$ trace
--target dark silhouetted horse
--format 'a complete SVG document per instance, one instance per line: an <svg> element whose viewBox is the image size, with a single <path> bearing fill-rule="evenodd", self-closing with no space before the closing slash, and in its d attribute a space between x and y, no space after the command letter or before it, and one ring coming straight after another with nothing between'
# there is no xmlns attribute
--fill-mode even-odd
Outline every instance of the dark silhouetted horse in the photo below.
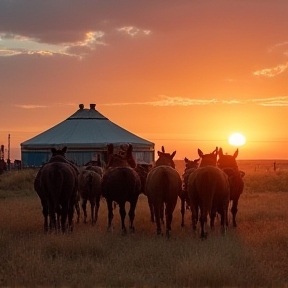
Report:
<svg viewBox="0 0 288 288"><path fill-rule="evenodd" d="M170 236L171 226L173 215L174 210L177 203L178 195L180 194L182 182L179 173L175 169L175 164L173 160L176 153L175 150L172 154L166 153L164 148L162 145L162 152L158 151L159 158L156 160L155 165L149 173L148 172L146 183L146 188L145 188L149 203L152 205L154 211L157 229L157 234L160 235L162 234L161 224L160 219L165 205L166 231L166 236L169 237Z"/></svg>
<svg viewBox="0 0 288 288"><path fill-rule="evenodd" d="M48 163L41 167L36 176L34 182L34 188L40 198L43 210L42 211L44 218L44 230L46 231L54 229L59 231L60 227L64 233L67 227L66 223L68 218L68 226L71 231L73 230L73 221L74 207L78 199L78 168L65 158L67 147L62 148L64 149L58 150L51 148L52 156ZM50 223L48 225L48 215Z"/></svg>
<svg viewBox="0 0 288 288"><path fill-rule="evenodd" d="M217 211L221 216L221 226L224 234L226 230L227 213L230 195L229 190L229 184L227 175L220 169L216 165L218 149L209 154L205 154L198 148L198 154L201 158L201 162L198 168L190 174L188 181L188 193L190 201L192 214L192 227L195 232L198 219L198 210L200 210L201 238L206 238L207 234L205 230L205 225L207 222L207 217L210 213L210 225L213 230L214 226L214 222Z"/></svg>
<svg viewBox="0 0 288 288"><path fill-rule="evenodd" d="M101 184L103 173L103 169L90 163L90 165L83 167L78 177L79 182L78 189L82 202L81 206L84 214L84 223L87 223L87 213L86 206L88 201L90 202L91 214L91 221L93 226L97 222L98 216L98 212L100 207L101 189Z"/></svg>
<svg viewBox="0 0 288 288"><path fill-rule="evenodd" d="M113 214L113 202L116 202L119 206L119 210L121 218L122 228L122 233L126 235L127 231L125 224L125 220L126 214L125 205L126 201L130 203L129 218L130 222L129 227L131 231L135 231L134 225L135 211L138 199L141 189L141 181L139 176L135 170L136 164L132 154L133 148L131 144L127 145L126 150L119 153L113 153L113 145L109 144L107 148L108 158L106 169L103 176L101 185L102 195L106 199L108 211L108 226L107 230L111 229Z"/></svg>
<svg viewBox="0 0 288 288"><path fill-rule="evenodd" d="M227 175L229 180L230 186L230 200L232 203L231 211L233 220L233 226L236 227L237 225L236 220L236 216L238 209L238 202L241 194L242 194L244 187L244 183L242 178L243 178L245 174L244 172L239 170L237 164L236 159L238 155L238 149L235 151L233 155L229 155L225 154L224 156L223 151L221 147L219 150L219 158L217 163L219 168L223 170Z"/></svg>
<svg viewBox="0 0 288 288"><path fill-rule="evenodd" d="M181 216L182 218L181 223L181 227L184 227L184 221L185 211L186 209L190 209L190 201L188 195L188 188L187 190L188 185L188 181L189 175L197 169L199 164L198 163L200 159L200 158L193 160L189 160L189 159L185 157L184 161L185 163L185 167L184 172L182 176L182 190L179 196L179 197L181 201Z"/></svg>

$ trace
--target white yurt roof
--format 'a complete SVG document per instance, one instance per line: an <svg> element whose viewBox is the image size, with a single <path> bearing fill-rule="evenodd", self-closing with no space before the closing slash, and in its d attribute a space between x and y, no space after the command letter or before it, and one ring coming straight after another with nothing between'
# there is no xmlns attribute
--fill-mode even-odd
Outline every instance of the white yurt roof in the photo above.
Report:
<svg viewBox="0 0 288 288"><path fill-rule="evenodd" d="M117 125L104 116L95 109L96 104L90 104L90 109L85 109L83 104L79 104L79 110L62 122L38 135L22 143L21 142L21 147L26 149L46 147L63 146L85 148L91 147L104 148L111 143L115 145L123 143L130 143L134 146L142 147L146 149L152 146L154 149L154 143L151 142L140 137Z"/></svg>

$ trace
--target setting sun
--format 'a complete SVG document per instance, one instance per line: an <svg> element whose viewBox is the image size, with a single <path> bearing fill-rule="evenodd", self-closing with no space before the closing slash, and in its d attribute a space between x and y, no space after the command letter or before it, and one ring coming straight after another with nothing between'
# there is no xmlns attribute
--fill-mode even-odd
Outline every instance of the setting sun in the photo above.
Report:
<svg viewBox="0 0 288 288"><path fill-rule="evenodd" d="M239 133L234 133L230 135L228 141L230 145L235 146L241 146L245 144L246 142L246 140L243 134Z"/></svg>

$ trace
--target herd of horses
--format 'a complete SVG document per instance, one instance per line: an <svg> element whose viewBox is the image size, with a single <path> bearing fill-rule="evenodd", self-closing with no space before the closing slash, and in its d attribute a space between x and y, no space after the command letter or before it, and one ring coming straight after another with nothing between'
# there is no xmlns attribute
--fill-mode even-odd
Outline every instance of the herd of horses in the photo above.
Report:
<svg viewBox="0 0 288 288"><path fill-rule="evenodd" d="M100 159L88 163L82 167L78 167L65 157L67 146L59 150L51 149L52 155L50 160L39 169L34 181L34 188L41 201L44 220L44 231L73 231L73 216L76 209L78 223L80 218L80 202L84 216L84 223L88 220L86 206L90 201L92 225L97 222L101 197L106 199L108 215L108 231L112 229L113 212L118 205L119 207L123 235L127 233L125 222L126 214L125 205L127 201L131 204L128 213L130 231L134 232L135 211L139 195L143 193L147 196L152 222L156 222L156 230L158 235L162 235L162 229L165 223L166 237L170 237L173 214L179 197L181 201L182 226L184 226L184 214L187 209L191 210L192 229L196 232L198 223L200 223L200 237L203 239L207 237L207 221L209 216L211 229L213 229L216 215L220 215L221 227L224 235L228 226L228 209L230 201L233 227L237 227L236 218L239 197L243 191L244 185L243 178L245 173L239 170L236 159L238 155L238 148L233 155L224 154L221 148L207 154L198 149L199 158L194 160L185 159L185 170L181 176L175 168L174 158L176 151L170 154L166 152L162 145L162 151L157 151L158 158L153 165L136 163L133 156L133 148L131 144L122 144L118 152L114 152L114 146L110 143L107 147L107 164L102 168Z"/></svg>

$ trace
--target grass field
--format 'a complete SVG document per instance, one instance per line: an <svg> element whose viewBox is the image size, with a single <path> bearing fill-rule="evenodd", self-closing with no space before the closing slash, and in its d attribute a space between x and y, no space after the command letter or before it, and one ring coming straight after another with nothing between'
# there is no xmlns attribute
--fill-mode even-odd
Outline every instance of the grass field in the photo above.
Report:
<svg viewBox="0 0 288 288"><path fill-rule="evenodd" d="M150 287L288 287L288 226L287 222L288 212L288 161L277 161L276 172L273 168L273 161L238 160L239 168L247 173L244 178L245 188L239 202L238 221L238 228L229 227L226 236L222 238L219 221L216 222L216 229L209 232L207 240L203 241L191 231L190 210L185 214L185 227L181 229L180 200L175 210L170 239L156 235L156 227L150 222L147 198L141 194L136 210L135 233L122 236L119 212L115 210L113 222L114 228L112 233L106 233L107 221L107 210L105 200L101 200L99 219L95 226L81 222L75 225L74 231L65 235L43 234L43 220L40 202L33 189L34 170L4 173L0 178L0 287ZM176 169L182 174L185 161L176 161Z"/></svg>

